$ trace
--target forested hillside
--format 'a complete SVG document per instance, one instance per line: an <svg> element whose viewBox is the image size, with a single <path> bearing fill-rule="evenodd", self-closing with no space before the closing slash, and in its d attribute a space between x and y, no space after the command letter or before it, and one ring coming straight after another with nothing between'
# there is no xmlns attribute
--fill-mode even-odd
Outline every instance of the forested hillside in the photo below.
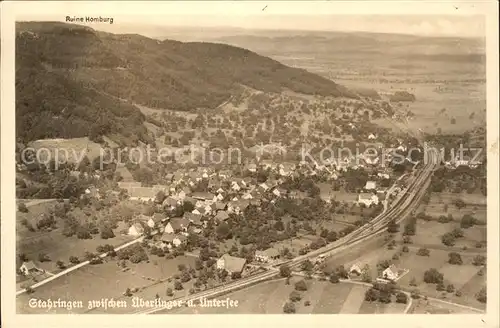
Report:
<svg viewBox="0 0 500 328"><path fill-rule="evenodd" d="M90 136L94 138L106 133L122 134L130 140L147 139L146 131L142 125L145 117L130 103L135 103L151 107L186 111L203 108L209 109L216 107L232 96L240 93L243 85L267 92L279 92L286 89L301 93L352 97L346 89L329 80L301 69L291 68L271 59L244 49L222 44L204 43L184 43L170 40L160 41L137 35L118 35L101 32L80 25L46 22L27 22L17 24L16 53L16 112L18 135L23 141L44 138Z"/></svg>

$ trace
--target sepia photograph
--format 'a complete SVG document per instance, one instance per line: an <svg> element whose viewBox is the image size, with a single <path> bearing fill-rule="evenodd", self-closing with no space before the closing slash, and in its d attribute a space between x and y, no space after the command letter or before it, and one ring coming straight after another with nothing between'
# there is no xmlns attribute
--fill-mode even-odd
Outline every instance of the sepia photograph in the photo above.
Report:
<svg viewBox="0 0 500 328"><path fill-rule="evenodd" d="M98 4L44 12L24 11L12 18L13 74L11 122L2 118L2 170L5 152L12 152L13 172L1 172L16 185L2 185L2 195L16 193L8 217L16 238L9 241L8 270L15 273L15 295L7 297L16 315L114 314L332 314L411 315L485 315L489 303L488 286L499 277L487 275L487 264L498 266L490 257L490 242L498 244L497 205L487 201L498 197L498 172L498 120L498 107L491 109L487 99L488 21L487 13L468 5L459 13L340 13L309 10L290 14L279 8L299 8L300 3L250 2L230 5L233 10L250 4L253 11L234 14L224 9L177 13L159 9L148 12L99 10ZM2 260L7 251L2 221ZM2 271L2 294L5 289L4 261ZM9 147L4 136L12 129Z"/></svg>

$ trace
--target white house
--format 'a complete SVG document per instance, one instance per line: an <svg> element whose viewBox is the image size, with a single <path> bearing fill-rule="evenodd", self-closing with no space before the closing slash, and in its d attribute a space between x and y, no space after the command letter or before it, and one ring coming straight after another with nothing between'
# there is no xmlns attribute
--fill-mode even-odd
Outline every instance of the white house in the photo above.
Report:
<svg viewBox="0 0 500 328"><path fill-rule="evenodd" d="M360 267L358 266L360 265L354 264L353 264L349 270L349 274L352 274L361 275L362 271Z"/></svg>
<svg viewBox="0 0 500 328"><path fill-rule="evenodd" d="M364 189L367 190L375 190L376 188L376 182L374 181L367 181L365 186Z"/></svg>
<svg viewBox="0 0 500 328"><path fill-rule="evenodd" d="M44 271L40 269L31 261L27 261L29 262L23 262L19 269L24 275L27 275L40 272L42 272Z"/></svg>
<svg viewBox="0 0 500 328"><path fill-rule="evenodd" d="M373 204L378 205L379 201L379 200L378 196L371 193L360 193L358 196L357 204L364 204L368 207L372 205Z"/></svg>
<svg viewBox="0 0 500 328"><path fill-rule="evenodd" d="M382 272L382 277L385 279L394 281L395 280L399 277L399 271L394 264L392 264Z"/></svg>
<svg viewBox="0 0 500 328"><path fill-rule="evenodd" d="M377 136L375 134L371 133L368 137L369 140L373 140L377 139Z"/></svg>
<svg viewBox="0 0 500 328"><path fill-rule="evenodd" d="M253 173L257 171L257 165L254 163L250 163L247 168L248 170L249 171Z"/></svg>
<svg viewBox="0 0 500 328"><path fill-rule="evenodd" d="M130 228L129 226L128 234L132 236L139 236L143 234L144 233L144 229L142 225L140 223L136 222Z"/></svg>

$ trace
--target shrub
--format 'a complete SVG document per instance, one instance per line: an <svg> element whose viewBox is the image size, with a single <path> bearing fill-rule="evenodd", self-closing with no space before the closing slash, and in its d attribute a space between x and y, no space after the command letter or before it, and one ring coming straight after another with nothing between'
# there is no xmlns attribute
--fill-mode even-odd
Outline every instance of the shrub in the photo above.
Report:
<svg viewBox="0 0 500 328"><path fill-rule="evenodd" d="M420 256L430 256L430 250L426 248L420 248L417 252L416 254Z"/></svg>
<svg viewBox="0 0 500 328"><path fill-rule="evenodd" d="M292 302L286 302L283 308L283 312L287 314L291 314L296 312L295 304Z"/></svg>
<svg viewBox="0 0 500 328"><path fill-rule="evenodd" d="M28 209L26 205L24 204L26 203L19 203L18 205L18 209L20 212L27 213L28 211Z"/></svg>
<svg viewBox="0 0 500 328"><path fill-rule="evenodd" d="M295 302L296 302L300 301L302 297L301 297L300 293L296 291L292 291L289 296L290 301Z"/></svg>
<svg viewBox="0 0 500 328"><path fill-rule="evenodd" d="M306 282L303 280L298 281L295 285L295 290L300 291L306 291L308 289L307 286Z"/></svg>
<svg viewBox="0 0 500 328"><path fill-rule="evenodd" d="M486 264L486 257L482 255L478 255L474 257L473 260L472 264L476 266L482 266Z"/></svg>
<svg viewBox="0 0 500 328"><path fill-rule="evenodd" d="M424 272L424 282L429 283L438 284L443 283L444 279L444 275L434 268L432 268Z"/></svg>
<svg viewBox="0 0 500 328"><path fill-rule="evenodd" d="M449 263L455 265L459 265L463 264L463 262L460 254L456 252L452 252L450 253L449 254Z"/></svg>
<svg viewBox="0 0 500 328"><path fill-rule="evenodd" d="M402 292L398 292L396 295L396 301L397 303L401 303L406 304L408 298L406 294Z"/></svg>
<svg viewBox="0 0 500 328"><path fill-rule="evenodd" d="M487 299L487 292L486 288L483 287L476 295L476 299L480 302L482 303L486 303Z"/></svg>
<svg viewBox="0 0 500 328"><path fill-rule="evenodd" d="M408 253L409 251L409 250L408 246L404 245L402 248L402 252Z"/></svg>

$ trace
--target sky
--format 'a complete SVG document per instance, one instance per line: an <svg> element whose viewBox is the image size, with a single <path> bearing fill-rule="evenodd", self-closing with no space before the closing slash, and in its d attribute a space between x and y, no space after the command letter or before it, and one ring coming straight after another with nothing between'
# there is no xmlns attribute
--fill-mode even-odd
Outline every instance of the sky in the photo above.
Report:
<svg viewBox="0 0 500 328"><path fill-rule="evenodd" d="M16 20L49 20L64 21L66 16L75 17L113 17L113 24L97 23L84 24L100 30L116 33L136 33L150 36L157 31L174 27L189 27L202 30L207 27L256 29L329 31L356 31L407 34L433 36L483 37L485 33L485 15L492 9L479 1L457 1L446 1L363 1L362 6L360 1L210 1L199 2L195 1L148 2L125 1L121 2L106 1L98 2L87 1L69 2L33 2L28 5L17 5Z"/></svg>
<svg viewBox="0 0 500 328"><path fill-rule="evenodd" d="M133 32L141 34L141 30L151 32L155 28L159 29L171 27L186 27L203 29L205 27L227 27L251 29L333 31L356 31L407 34L427 36L446 36L483 37L485 33L485 20L480 16L437 16L365 15L249 15L233 16L211 15L183 15L150 17L147 24L138 17L115 17L114 24L93 26L97 29L115 33L129 33Z"/></svg>

